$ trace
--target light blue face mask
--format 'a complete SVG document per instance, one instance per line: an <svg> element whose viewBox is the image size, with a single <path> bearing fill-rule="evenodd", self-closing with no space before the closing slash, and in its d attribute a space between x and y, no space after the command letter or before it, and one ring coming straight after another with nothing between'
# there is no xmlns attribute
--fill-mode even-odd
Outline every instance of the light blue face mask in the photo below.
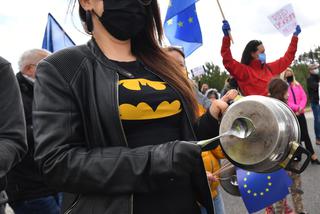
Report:
<svg viewBox="0 0 320 214"><path fill-rule="evenodd" d="M265 64L266 62L266 54L264 53L260 53L259 55L259 59L262 64Z"/></svg>

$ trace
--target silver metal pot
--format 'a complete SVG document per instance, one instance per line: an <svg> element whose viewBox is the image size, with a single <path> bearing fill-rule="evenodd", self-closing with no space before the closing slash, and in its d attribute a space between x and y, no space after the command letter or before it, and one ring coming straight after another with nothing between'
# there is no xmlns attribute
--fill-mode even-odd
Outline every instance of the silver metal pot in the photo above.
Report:
<svg viewBox="0 0 320 214"><path fill-rule="evenodd" d="M239 167L249 171L260 172L272 172L282 168L298 173L304 171L310 161L310 153L300 146L300 129L298 121L295 115L287 105L277 99L261 96L248 96L236 102L230 106L224 115L220 127L220 133L224 133L230 129L233 122L240 117L245 117L250 119L255 127L255 132L246 139L241 139L231 136L224 137L220 139L222 148L230 162ZM297 164L293 164L294 157L306 155L306 158L301 168L297 168Z"/></svg>

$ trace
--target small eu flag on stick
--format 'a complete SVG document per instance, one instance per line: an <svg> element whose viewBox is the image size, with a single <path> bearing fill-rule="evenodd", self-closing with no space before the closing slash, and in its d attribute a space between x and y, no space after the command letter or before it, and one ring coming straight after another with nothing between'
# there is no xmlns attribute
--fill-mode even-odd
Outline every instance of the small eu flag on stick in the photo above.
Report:
<svg viewBox="0 0 320 214"><path fill-rule="evenodd" d="M289 193L288 188L292 185L292 181L285 170L282 169L278 171L271 173L264 174L246 171L238 168L237 171L237 177L240 191L242 198L249 213L256 212L266 207L271 205L276 202L281 200L286 197Z"/></svg>

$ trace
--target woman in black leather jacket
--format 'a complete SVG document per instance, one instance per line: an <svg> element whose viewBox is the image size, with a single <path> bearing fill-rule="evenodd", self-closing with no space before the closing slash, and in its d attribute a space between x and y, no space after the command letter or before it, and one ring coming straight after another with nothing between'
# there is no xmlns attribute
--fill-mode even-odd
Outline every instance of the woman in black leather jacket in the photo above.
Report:
<svg viewBox="0 0 320 214"><path fill-rule="evenodd" d="M88 33L92 34L92 39L85 45L65 49L50 56L39 64L35 83L34 122L34 133L36 142L35 157L47 182L56 189L74 194L74 199L69 205L65 213L126 214L133 213L137 214L180 213L189 214L200 213L199 203L206 207L208 214L214 213L207 181L201 158L201 149L192 141L213 137L218 134L218 118L220 113L227 108L227 103L219 102L212 106L202 118L196 118L197 106L192 87L187 79L181 75L178 65L161 50L162 28L157 0L80 0L80 16Z"/></svg>

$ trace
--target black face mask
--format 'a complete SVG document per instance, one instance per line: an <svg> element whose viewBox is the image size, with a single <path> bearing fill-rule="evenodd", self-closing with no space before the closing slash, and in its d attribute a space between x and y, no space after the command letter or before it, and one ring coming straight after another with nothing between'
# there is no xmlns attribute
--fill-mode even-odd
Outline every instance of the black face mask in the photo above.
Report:
<svg viewBox="0 0 320 214"><path fill-rule="evenodd" d="M288 83L292 83L294 79L293 76L289 76L286 78Z"/></svg>
<svg viewBox="0 0 320 214"><path fill-rule="evenodd" d="M136 0L104 0L104 11L101 17L98 16L100 21L109 33L116 38L123 41L133 38L145 27L147 14L146 7L140 1Z"/></svg>

